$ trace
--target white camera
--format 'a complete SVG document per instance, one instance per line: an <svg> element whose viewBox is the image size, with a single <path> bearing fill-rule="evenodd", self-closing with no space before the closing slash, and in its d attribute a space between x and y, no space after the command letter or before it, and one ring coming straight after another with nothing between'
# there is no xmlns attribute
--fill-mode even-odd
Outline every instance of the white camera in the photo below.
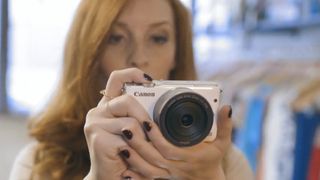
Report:
<svg viewBox="0 0 320 180"><path fill-rule="evenodd" d="M151 118L156 122L165 138L174 145L179 146L191 146L204 141L212 141L215 139L217 131L217 126L216 122L221 90L217 83L204 81L158 81L154 80L151 84L124 83L123 93L132 95L146 110Z"/></svg>

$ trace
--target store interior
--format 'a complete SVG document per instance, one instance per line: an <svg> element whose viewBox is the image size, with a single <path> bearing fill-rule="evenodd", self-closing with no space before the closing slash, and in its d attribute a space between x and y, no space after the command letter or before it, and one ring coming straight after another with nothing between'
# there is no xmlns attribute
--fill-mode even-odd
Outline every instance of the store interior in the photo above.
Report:
<svg viewBox="0 0 320 180"><path fill-rule="evenodd" d="M195 63L198 79L218 82L223 89L222 100L221 104L229 104L233 106L234 116L233 143L245 154L257 180L267 180L289 179L298 180L320 180L320 0L206 0L181 0L189 9L192 15L194 39ZM16 156L21 149L32 140L28 137L28 119L39 112L45 106L57 84L61 69L63 48L67 32L79 0L1 0L1 33L0 124L0 179L8 179L10 170Z"/></svg>

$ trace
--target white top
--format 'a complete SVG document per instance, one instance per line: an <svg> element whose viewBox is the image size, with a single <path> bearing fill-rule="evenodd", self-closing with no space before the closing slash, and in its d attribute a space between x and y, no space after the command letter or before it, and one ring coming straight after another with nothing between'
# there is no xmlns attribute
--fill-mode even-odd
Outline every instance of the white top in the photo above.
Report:
<svg viewBox="0 0 320 180"><path fill-rule="evenodd" d="M286 179L293 179L294 161L294 155L296 132L296 125L293 119L293 114L291 106L291 102L296 98L298 90L294 88L279 90L270 98L268 107L268 111L264 121L264 137L263 135L264 148L263 152L264 152L262 164L263 170L263 178L261 178L265 180Z"/></svg>
<svg viewBox="0 0 320 180"><path fill-rule="evenodd" d="M224 167L225 172L227 180L253 180L254 178L253 172L251 170L247 161L243 155L238 149L233 146L227 154L225 159L226 163L226 167ZM13 167L11 171L9 180L29 180L30 178L34 160L36 143L29 143L25 148L21 150L16 159L14 163Z"/></svg>
<svg viewBox="0 0 320 180"><path fill-rule="evenodd" d="M30 180L31 174L31 168L32 170L34 160L36 143L35 142L29 144L20 151L16 158L12 169L9 178L9 180Z"/></svg>

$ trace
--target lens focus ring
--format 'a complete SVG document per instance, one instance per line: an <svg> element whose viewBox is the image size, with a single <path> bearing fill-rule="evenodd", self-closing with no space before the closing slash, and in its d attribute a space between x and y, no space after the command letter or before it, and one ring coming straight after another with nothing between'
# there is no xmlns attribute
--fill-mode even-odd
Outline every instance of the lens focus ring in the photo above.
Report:
<svg viewBox="0 0 320 180"><path fill-rule="evenodd" d="M189 89L185 88L177 88L169 91L160 97L155 106L154 111L154 121L158 124L161 131L164 136L170 142L175 145L180 146L190 146L201 142L210 132L213 122L213 113L210 105L205 98Z"/></svg>

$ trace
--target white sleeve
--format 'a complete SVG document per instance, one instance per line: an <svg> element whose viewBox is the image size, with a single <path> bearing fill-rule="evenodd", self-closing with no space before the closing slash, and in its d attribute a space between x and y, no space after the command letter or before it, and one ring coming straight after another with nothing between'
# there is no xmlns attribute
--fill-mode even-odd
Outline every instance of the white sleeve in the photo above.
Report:
<svg viewBox="0 0 320 180"><path fill-rule="evenodd" d="M34 161L35 151L36 143L30 143L20 151L16 158L10 173L9 180L30 180Z"/></svg>

